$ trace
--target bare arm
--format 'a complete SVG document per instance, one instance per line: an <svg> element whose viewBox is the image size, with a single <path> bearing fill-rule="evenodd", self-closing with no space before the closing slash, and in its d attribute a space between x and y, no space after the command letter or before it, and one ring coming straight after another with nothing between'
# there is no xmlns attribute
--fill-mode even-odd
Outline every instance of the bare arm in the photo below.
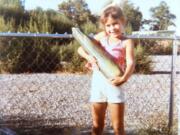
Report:
<svg viewBox="0 0 180 135"><path fill-rule="evenodd" d="M84 49L82 49L84 48L80 46L77 51L79 55L85 59L90 62L91 60L90 56L91 57Z"/></svg>
<svg viewBox="0 0 180 135"><path fill-rule="evenodd" d="M127 40L126 43L126 69L123 76L121 77L126 81L127 81L134 71L135 65L134 50L134 44L132 40Z"/></svg>

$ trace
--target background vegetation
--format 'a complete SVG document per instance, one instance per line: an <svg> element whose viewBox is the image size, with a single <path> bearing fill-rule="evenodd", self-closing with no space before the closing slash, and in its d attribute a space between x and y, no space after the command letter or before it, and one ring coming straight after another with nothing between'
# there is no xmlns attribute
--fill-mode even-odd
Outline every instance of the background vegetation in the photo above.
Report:
<svg viewBox="0 0 180 135"><path fill-rule="evenodd" d="M76 51L79 45L77 42L72 39L58 39L26 38L4 38L0 37L0 72L15 73L54 72L85 72L86 70L84 67L85 61L79 57ZM100 31L98 21L98 16L92 14L88 7L87 3L83 0L69 0L58 5L59 9L58 11L52 10L44 10L40 8L37 8L33 10L25 10L20 0L0 0L0 32L6 32L10 31L15 32L24 32L55 33L71 33L71 29L73 26L80 27L84 33L88 34L92 33L96 33ZM126 17L128 21L126 29L126 33L130 33L133 31L137 31L141 28L143 29L148 25L150 30L166 30L170 25L174 25L173 21L176 16L170 13L169 8L165 2L161 2L159 6L153 7L150 11L152 14L152 20L147 20L143 19L142 13L134 5L127 1L123 3L122 8ZM158 51L152 51L151 46L156 45L160 42L154 41L141 41L137 43L135 50L136 54L136 72L141 73L149 73L151 69L151 61L148 56L151 51L154 55L162 51L160 46L155 49ZM164 54L169 54L171 49L169 45L166 50L165 48ZM150 47L144 47L148 45ZM164 45L162 48L164 49Z"/></svg>

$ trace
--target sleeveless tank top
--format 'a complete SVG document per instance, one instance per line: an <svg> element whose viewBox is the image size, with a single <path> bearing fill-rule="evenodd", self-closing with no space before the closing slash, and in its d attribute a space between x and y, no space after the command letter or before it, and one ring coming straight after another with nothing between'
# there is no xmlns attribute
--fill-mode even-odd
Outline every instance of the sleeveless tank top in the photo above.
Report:
<svg viewBox="0 0 180 135"><path fill-rule="evenodd" d="M121 40L118 42L109 44L109 40L107 36L103 38L100 40L100 42L102 46L109 55L111 55L113 59L118 65L122 71L125 71L125 56L126 58L125 43L124 45L123 40Z"/></svg>

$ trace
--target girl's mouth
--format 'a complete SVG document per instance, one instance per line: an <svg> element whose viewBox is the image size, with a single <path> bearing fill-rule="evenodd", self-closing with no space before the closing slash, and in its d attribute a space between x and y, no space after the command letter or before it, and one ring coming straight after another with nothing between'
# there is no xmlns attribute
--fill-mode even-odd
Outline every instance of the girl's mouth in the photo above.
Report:
<svg viewBox="0 0 180 135"><path fill-rule="evenodd" d="M108 32L112 35L119 35L118 32L112 31L114 32Z"/></svg>
<svg viewBox="0 0 180 135"><path fill-rule="evenodd" d="M112 31L108 32L111 34L116 34L118 32Z"/></svg>

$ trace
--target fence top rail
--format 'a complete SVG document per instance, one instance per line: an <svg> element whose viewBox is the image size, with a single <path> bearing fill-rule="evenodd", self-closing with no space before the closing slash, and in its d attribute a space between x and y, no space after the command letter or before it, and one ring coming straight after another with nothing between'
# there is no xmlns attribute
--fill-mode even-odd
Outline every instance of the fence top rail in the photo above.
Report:
<svg viewBox="0 0 180 135"><path fill-rule="evenodd" d="M150 39L163 40L180 40L180 36L163 36L149 35L126 35L125 37L129 39Z"/></svg>
<svg viewBox="0 0 180 135"><path fill-rule="evenodd" d="M42 33L24 33L16 32L18 33L10 32L0 32L0 37L30 37L45 38L73 38L72 34L62 34L54 33L56 34ZM135 34L135 33L131 35L125 35L125 38L132 39L151 39L166 40L180 40L180 36L174 35L159 35L153 34L155 35L151 34Z"/></svg>
<svg viewBox="0 0 180 135"><path fill-rule="evenodd" d="M0 32L0 37L30 37L45 38L73 38L72 34L65 34L67 33L63 34L55 33L56 34L42 33L24 33L16 32L18 33L12 32Z"/></svg>

